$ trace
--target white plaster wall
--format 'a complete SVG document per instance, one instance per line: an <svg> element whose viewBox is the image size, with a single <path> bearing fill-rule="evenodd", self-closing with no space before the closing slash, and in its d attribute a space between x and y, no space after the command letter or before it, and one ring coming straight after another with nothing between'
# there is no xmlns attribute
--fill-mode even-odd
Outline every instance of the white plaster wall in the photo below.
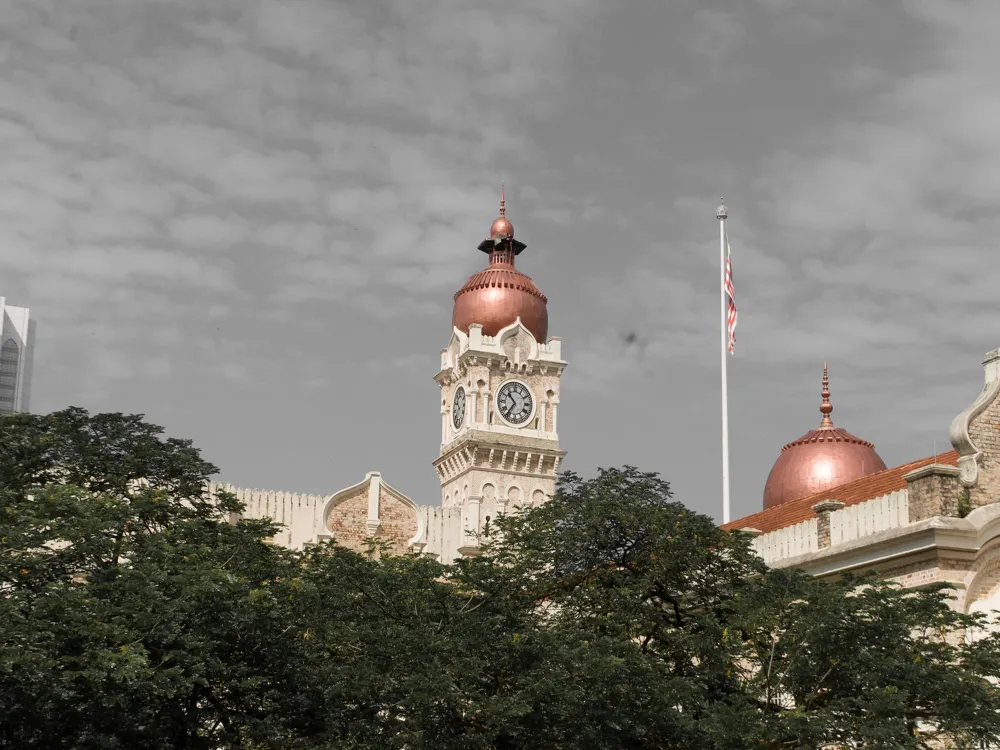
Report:
<svg viewBox="0 0 1000 750"><path fill-rule="evenodd" d="M975 642L1000 631L1000 590L986 598L978 600L972 603L968 609L968 614L983 613L987 616L983 627L968 630L965 636L967 643Z"/></svg>
<svg viewBox="0 0 1000 750"><path fill-rule="evenodd" d="M432 556L444 563L449 564L462 556L459 549L468 542L463 522L465 515L461 507L442 508L438 507L421 507L426 531L426 546L422 549L422 553Z"/></svg>
<svg viewBox="0 0 1000 750"><path fill-rule="evenodd" d="M221 489L234 494L246 507L243 516L255 519L269 518L286 526L276 534L273 542L292 549L302 549L305 544L316 542L319 536L327 533L323 524L322 514L329 496L310 495L278 491L238 488L230 484L211 483L208 491L213 495Z"/></svg>

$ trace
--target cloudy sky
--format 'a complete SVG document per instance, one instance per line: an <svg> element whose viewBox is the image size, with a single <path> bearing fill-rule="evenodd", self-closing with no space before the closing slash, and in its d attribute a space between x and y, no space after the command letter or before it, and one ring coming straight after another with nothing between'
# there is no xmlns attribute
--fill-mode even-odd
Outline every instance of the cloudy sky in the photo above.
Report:
<svg viewBox="0 0 1000 750"><path fill-rule="evenodd" d="M729 361L734 516L759 510L764 480L782 444L817 426L822 361L829 359L835 423L873 441L889 466L945 449L949 422L982 388L981 354L999 345L1000 101L996 80L1000 9L995 0L665 2L422 0L0 0L0 294L31 309L39 322L33 411L75 404L97 411L142 411L174 435L193 438L227 481L254 487L329 494L375 470L422 505L439 502L434 471L440 425L434 373L450 333L451 296L485 260L475 248L495 216L501 179L518 236L529 245L518 264L549 297L550 333L562 337L567 360L559 425L569 467L584 473L625 462L661 472L688 506L718 515L720 504L719 309L716 204L727 198L740 316L737 355Z"/></svg>

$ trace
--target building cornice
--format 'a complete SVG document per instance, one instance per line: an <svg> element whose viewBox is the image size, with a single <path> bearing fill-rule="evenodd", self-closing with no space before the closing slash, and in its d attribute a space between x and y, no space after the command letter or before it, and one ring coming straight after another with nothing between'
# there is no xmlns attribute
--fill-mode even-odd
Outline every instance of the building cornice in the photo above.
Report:
<svg viewBox="0 0 1000 750"><path fill-rule="evenodd" d="M960 559L972 559L992 540L1000 536L1000 505L989 505L977 509L964 518L956 518L939 516L904 526L889 529L825 549L780 560L778 567L799 568L817 577L827 577L852 572L863 572L869 570L884 570L888 567L898 567L905 562L915 562L944 555Z"/></svg>
<svg viewBox="0 0 1000 750"><path fill-rule="evenodd" d="M976 485L979 471L978 460L982 449L973 442L970 432L972 422L990 406L1000 393L1000 349L995 349L986 354L983 361L984 373L984 388L972 404L955 417L950 427L949 436L952 444L959 456L958 465L960 472L959 480L964 487L972 487Z"/></svg>
<svg viewBox="0 0 1000 750"><path fill-rule="evenodd" d="M566 455L566 451L559 449L557 441L549 439L503 433L499 433L476 430L468 430L446 446L441 452L440 456L433 462L435 466L467 448L471 449L486 448L505 449L515 451L528 451L561 458Z"/></svg>

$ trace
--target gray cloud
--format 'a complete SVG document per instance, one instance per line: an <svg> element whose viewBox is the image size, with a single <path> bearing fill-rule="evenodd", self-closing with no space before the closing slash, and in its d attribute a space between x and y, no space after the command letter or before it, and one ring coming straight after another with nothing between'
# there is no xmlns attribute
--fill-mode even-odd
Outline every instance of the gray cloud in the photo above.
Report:
<svg viewBox="0 0 1000 750"><path fill-rule="evenodd" d="M979 387L978 355L996 345L994 239L997 235L1000 108L993 93L1000 14L989 2L878 4L856 2L631 3L613 11L593 0L448 3L192 0L0 0L0 155L0 294L33 308L40 321L36 403L144 410L176 433L193 436L236 483L324 493L355 482L359 464L378 471L421 502L433 502L438 400L431 377L449 333L451 295L485 260L475 248L495 214L500 180L506 180L509 215L529 248L518 262L550 298L551 327L569 359L560 427L574 469L626 460L663 471L692 508L717 511L719 310L715 202L727 195L740 313L737 356L730 360L735 509L756 510L764 478L781 445L814 425L820 362L830 359L838 423L877 442L889 464L922 455Z"/></svg>

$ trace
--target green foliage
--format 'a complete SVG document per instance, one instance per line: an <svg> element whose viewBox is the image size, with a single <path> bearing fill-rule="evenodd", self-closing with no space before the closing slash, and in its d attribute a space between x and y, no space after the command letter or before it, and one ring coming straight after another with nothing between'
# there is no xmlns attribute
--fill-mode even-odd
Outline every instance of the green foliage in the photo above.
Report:
<svg viewBox="0 0 1000 750"><path fill-rule="evenodd" d="M957 506L957 516L960 518L964 518L969 515L972 509L969 493L967 489L963 489L958 493Z"/></svg>
<svg viewBox="0 0 1000 750"><path fill-rule="evenodd" d="M926 748L941 740L973 748L1000 738L1000 696L991 679L1000 675L1000 637L994 636L966 646L963 635L979 618L956 613L949 605L953 592L944 586L910 590L873 578L816 581L800 571L768 570L750 550L748 536L723 532L708 519L670 501L669 487L656 476L629 467L602 471L590 481L568 473L553 501L529 513L499 519L485 556L463 566L502 591L516 590L526 599L544 599L554 607L547 627L568 633L587 632L629 643L646 658L668 698L659 709L677 715L679 721L660 737L645 724L642 747L670 747L688 731L692 748L822 748L832 745L871 748Z"/></svg>
<svg viewBox="0 0 1000 750"><path fill-rule="evenodd" d="M0 423L0 747L39 748L527 749L821 748L833 743L864 748L921 748L939 736L967 745L1000 737L1000 700L989 678L1000 673L1000 645L991 637L966 645L960 633L975 620L951 611L946 590L905 591L875 580L814 581L797 571L769 571L753 553L748 540L673 502L666 482L630 467L600 471L594 479L565 475L556 497L542 507L494 519L481 556L449 566L421 556L360 555L328 544L293 553L267 543L277 527L266 521L232 520L240 505L229 495L208 503L203 484L214 471L187 442L163 439L160 429L135 416L95 415L72 409L44 417L17 415Z"/></svg>

